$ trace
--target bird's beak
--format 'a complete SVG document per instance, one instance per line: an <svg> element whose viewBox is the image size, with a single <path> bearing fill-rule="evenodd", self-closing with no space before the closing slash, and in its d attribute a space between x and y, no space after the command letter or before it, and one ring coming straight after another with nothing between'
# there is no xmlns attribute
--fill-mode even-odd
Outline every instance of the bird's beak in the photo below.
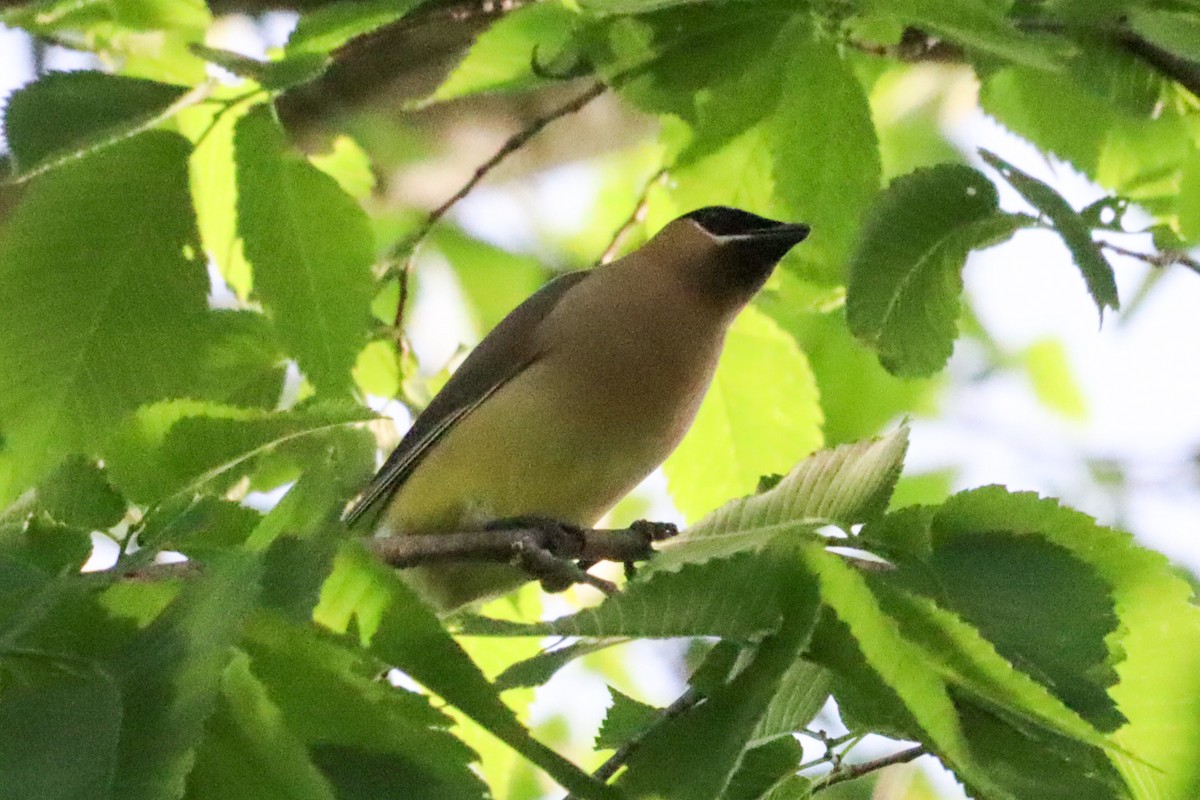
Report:
<svg viewBox="0 0 1200 800"><path fill-rule="evenodd" d="M723 238L731 240L737 240L776 244L788 248L805 240L810 232L810 226L800 223L787 223L764 219L764 225L759 228L752 229L743 233Z"/></svg>

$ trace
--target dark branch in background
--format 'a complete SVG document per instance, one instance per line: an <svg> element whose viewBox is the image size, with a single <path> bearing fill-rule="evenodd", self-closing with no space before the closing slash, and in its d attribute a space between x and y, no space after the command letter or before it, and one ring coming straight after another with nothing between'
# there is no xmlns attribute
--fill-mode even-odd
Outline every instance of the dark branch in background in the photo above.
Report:
<svg viewBox="0 0 1200 800"><path fill-rule="evenodd" d="M493 155L477 168L471 177L449 198L432 212L420 228L393 250L393 257L406 253L419 243L452 207L469 193L494 169L508 157L516 152L551 123L565 116L577 112L606 91L607 87L604 82L596 82L584 92L534 120L523 129L510 137Z"/></svg>
<svg viewBox="0 0 1200 800"><path fill-rule="evenodd" d="M896 753L873 760L852 765L841 765L814 784L813 794L823 791L835 785L861 777L889 766L906 763L928 753L924 746L919 745Z"/></svg>
<svg viewBox="0 0 1200 800"><path fill-rule="evenodd" d="M1200 63L1180 57L1146 40L1123 25L1118 27L1093 31L1105 37L1116 46L1195 95L1200 98ZM917 28L908 28L903 31L900 42L895 45L878 45L866 42L850 41L851 45L860 51L909 63L928 62L960 63L966 60L964 48L956 43L948 41ZM1064 23L1056 20L1015 20L1016 27L1029 32L1037 31L1061 35L1069 34L1071 29Z"/></svg>
<svg viewBox="0 0 1200 800"><path fill-rule="evenodd" d="M396 274L400 288L393 328L393 337L397 344L398 352L403 353L403 318L412 263L412 252L454 205L465 197L494 169L507 158L519 150L552 122L579 111L606 91L607 87L603 82L597 82L582 93L533 120L530 124L507 139L495 153L475 170L473 174L452 196L431 212L425 221L417 231L394 246L387 256L389 271Z"/></svg>
<svg viewBox="0 0 1200 800"><path fill-rule="evenodd" d="M639 195L638 200L633 210L623 223L617 228L608 244L597 261L597 265L608 263L617 255L625 238L633 228L644 220L647 209L649 194L654 185L662 179L667 173L667 167L662 167L647 181Z"/></svg>

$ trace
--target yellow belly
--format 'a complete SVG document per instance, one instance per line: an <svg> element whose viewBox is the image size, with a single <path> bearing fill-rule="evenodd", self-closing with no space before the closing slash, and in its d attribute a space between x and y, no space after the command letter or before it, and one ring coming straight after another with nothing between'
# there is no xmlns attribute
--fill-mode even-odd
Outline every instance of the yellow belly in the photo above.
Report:
<svg viewBox="0 0 1200 800"><path fill-rule="evenodd" d="M398 491L381 520L380 532L387 535L428 533L476 528L491 520L523 516L545 517L590 527L673 451L691 421L708 380L702 373L697 386L637 384L607 387L609 394L598 398L595 385L562 384L537 363L501 388L435 444ZM515 588L529 576L513 567L488 565L412 569L405 575L427 598L446 609ZM647 403L641 392L668 392L669 402Z"/></svg>

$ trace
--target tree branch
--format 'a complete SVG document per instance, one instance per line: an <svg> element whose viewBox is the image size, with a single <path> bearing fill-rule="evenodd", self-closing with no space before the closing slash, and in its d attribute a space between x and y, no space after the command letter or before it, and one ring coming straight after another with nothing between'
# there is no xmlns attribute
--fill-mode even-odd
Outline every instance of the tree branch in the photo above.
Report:
<svg viewBox="0 0 1200 800"><path fill-rule="evenodd" d="M650 191L667 173L667 167L662 167L654 173L644 186L632 211L625 221L614 232L612 238L597 261L597 265L606 264L615 258L624 239L633 228L645 218Z"/></svg>
<svg viewBox="0 0 1200 800"><path fill-rule="evenodd" d="M857 764L839 767L814 784L813 794L827 789L835 785L861 777L889 766L909 762L928 753L924 746L919 745L877 759Z"/></svg>
<svg viewBox="0 0 1200 800"><path fill-rule="evenodd" d="M1121 255L1137 259L1153 267L1160 269L1179 264L1200 275L1200 262L1184 252L1176 250L1166 250L1156 253L1143 253L1125 248L1107 241L1099 242L1100 247Z"/></svg>
<svg viewBox="0 0 1200 800"><path fill-rule="evenodd" d="M397 569L453 563L514 563L556 588L565 588L573 583L586 583L610 594L617 589L612 583L587 573L573 562L613 561L623 563L648 560L654 553L653 543L677 535L674 524L642 521L622 529L588 529L550 523L512 528L423 535L401 535L363 540L364 546L383 562ZM150 564L131 570L121 577L130 580L149 581L177 577L191 577L203 570L203 565L193 561Z"/></svg>
<svg viewBox="0 0 1200 800"><path fill-rule="evenodd" d="M509 138L493 155L477 168L471 177L449 198L431 213L419 229L412 235L393 248L389 256L394 261L398 261L416 246L454 205L465 197L494 169L508 157L519 150L552 122L580 110L607 90L607 84L598 81L580 94L532 121L529 125Z"/></svg>

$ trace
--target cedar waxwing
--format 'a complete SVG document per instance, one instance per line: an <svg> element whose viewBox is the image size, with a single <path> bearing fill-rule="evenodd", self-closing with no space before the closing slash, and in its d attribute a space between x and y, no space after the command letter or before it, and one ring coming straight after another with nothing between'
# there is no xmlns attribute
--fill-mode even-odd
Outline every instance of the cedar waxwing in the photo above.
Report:
<svg viewBox="0 0 1200 800"><path fill-rule="evenodd" d="M782 223L729 207L706 207L677 218L635 252L610 264L557 277L513 310L473 350L415 422L346 517L351 524L368 514L376 520L377 535L423 534L477 529L489 522L516 517L542 517L589 528L668 457L689 428L713 376L729 324L766 281L778 261L810 232L806 225ZM506 564L407 569L406 577L430 601L446 610L511 589L531 577Z"/></svg>

